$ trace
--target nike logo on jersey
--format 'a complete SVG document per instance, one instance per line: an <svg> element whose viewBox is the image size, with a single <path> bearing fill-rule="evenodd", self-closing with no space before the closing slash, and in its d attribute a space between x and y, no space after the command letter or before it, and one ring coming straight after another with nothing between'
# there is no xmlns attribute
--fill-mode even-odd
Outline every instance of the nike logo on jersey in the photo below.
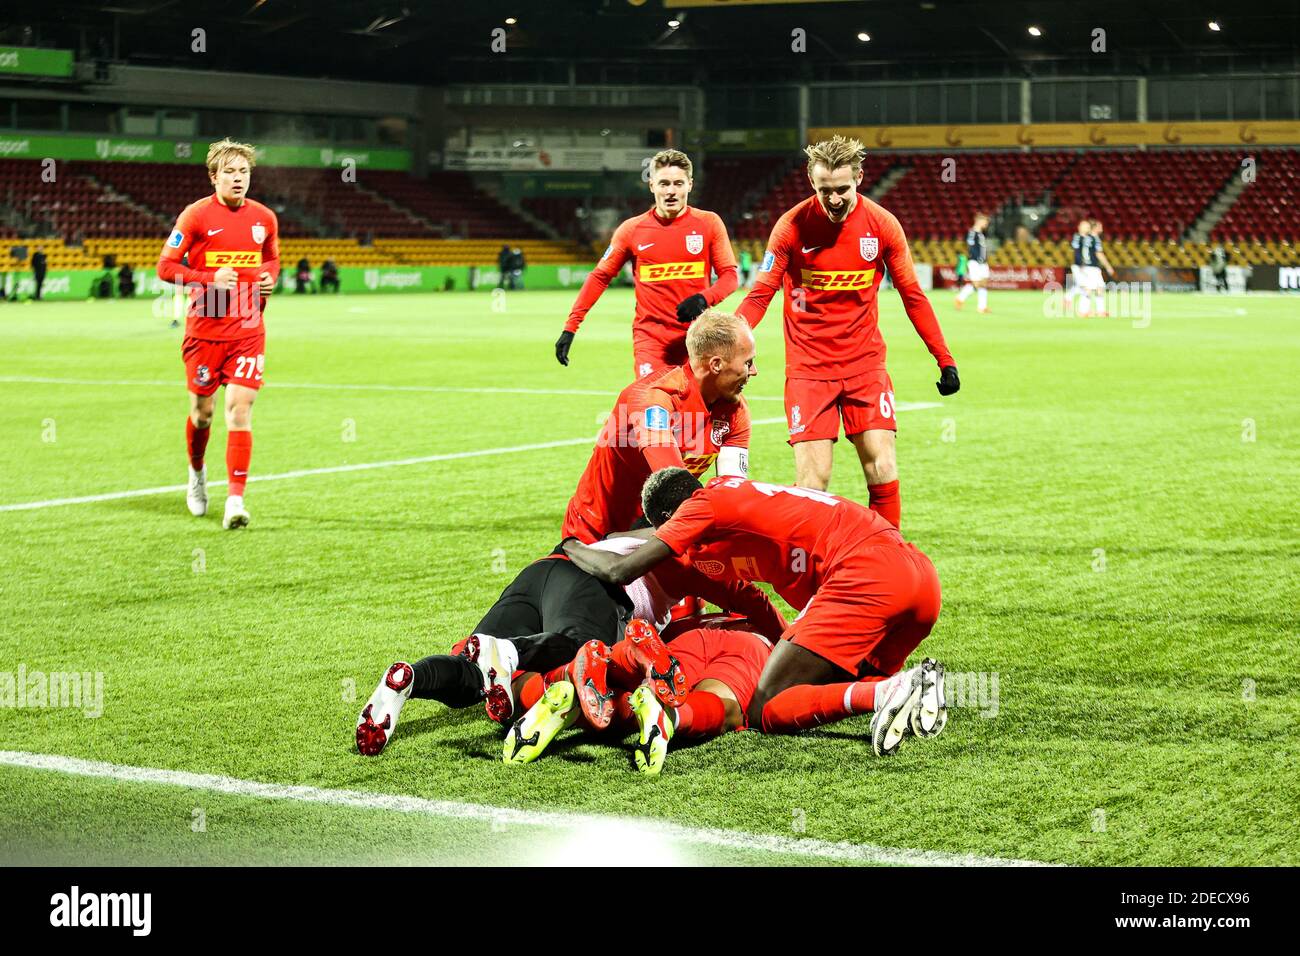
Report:
<svg viewBox="0 0 1300 956"><path fill-rule="evenodd" d="M217 234L223 231L225 227L206 231L208 236L210 237Z"/></svg>
<svg viewBox="0 0 1300 956"><path fill-rule="evenodd" d="M644 244L644 245L640 244L639 243L637 247L638 251L643 251L653 246L656 243L652 243Z"/></svg>
<svg viewBox="0 0 1300 956"><path fill-rule="evenodd" d="M821 247L813 246L815 247L801 247L801 252L805 255Z"/></svg>

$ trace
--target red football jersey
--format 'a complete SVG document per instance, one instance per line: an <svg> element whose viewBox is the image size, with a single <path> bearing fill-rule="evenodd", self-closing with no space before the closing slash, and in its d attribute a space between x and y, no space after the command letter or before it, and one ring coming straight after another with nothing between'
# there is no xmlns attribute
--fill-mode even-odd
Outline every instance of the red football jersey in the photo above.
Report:
<svg viewBox="0 0 1300 956"><path fill-rule="evenodd" d="M784 286L784 324L787 378L842 379L885 367L886 348L878 327L878 290L883 279L882 262L887 266L893 283L902 297L907 315L941 368L955 363L948 350L935 314L916 276L906 237L896 217L860 193L853 210L842 223L832 223L814 195L786 212L775 225L752 290L736 311L753 326L757 325L776 291Z"/></svg>
<svg viewBox="0 0 1300 956"><path fill-rule="evenodd" d="M712 577L767 582L795 609L805 607L831 568L844 556L875 535L888 535L876 541L904 541L892 524L868 508L852 500L816 490L770 484L730 477L715 479L681 505L671 519L658 528L655 535L679 555L686 555L697 569Z"/></svg>
<svg viewBox="0 0 1300 956"><path fill-rule="evenodd" d="M750 419L746 401L718 401L709 409L700 394L689 365L656 371L627 386L619 395L568 507L562 537L575 536L589 544L611 532L629 529L641 513L641 488L652 471L674 466L686 468L699 477L715 462L722 447L749 449Z"/></svg>
<svg viewBox="0 0 1300 956"><path fill-rule="evenodd" d="M702 293L711 307L722 301L738 287L736 260L723 222L715 213L688 207L671 220L662 220L653 209L623 222L614 233L611 243L581 289L564 329L575 333L592 305L629 259L633 264L636 307L633 329L634 341L670 344L685 338L686 327L675 314L679 303L693 295ZM717 281L710 285L710 272L717 273Z"/></svg>
<svg viewBox="0 0 1300 956"><path fill-rule="evenodd" d="M224 205L213 194L188 206L179 217L161 252L156 274L165 281L192 285L185 335L201 339L224 341L245 338L263 329L260 298L253 294L263 271L279 277L278 221L275 213L266 206L247 197L237 208ZM220 267L235 268L240 286L219 296L206 288ZM188 268L181 261L188 254Z"/></svg>

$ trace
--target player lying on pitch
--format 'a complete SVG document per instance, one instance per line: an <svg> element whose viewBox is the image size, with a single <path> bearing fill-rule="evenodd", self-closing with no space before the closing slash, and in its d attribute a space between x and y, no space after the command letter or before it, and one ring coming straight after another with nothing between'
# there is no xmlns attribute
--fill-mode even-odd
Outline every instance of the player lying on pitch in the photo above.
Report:
<svg viewBox="0 0 1300 956"><path fill-rule="evenodd" d="M745 713L748 726L768 732L790 732L877 709L876 685L889 680L934 627L941 605L939 580L931 561L881 516L856 502L823 492L733 478L716 478L705 488L684 469L666 469L652 475L643 492L643 510L656 531L645 544L623 556L566 539L562 547L578 567L613 585L632 580L654 569L661 561L685 559L714 580L765 581L792 606L804 608L768 658ZM892 753L910 732L922 737L938 735L947 721L943 666L927 658L881 705L872 727L872 747L879 756Z"/></svg>
<svg viewBox="0 0 1300 956"><path fill-rule="evenodd" d="M467 638L445 655L431 655L411 664L401 660L390 665L358 718L356 730L357 749L366 756L379 754L393 735L403 703L412 697L436 700L458 710L484 701L489 718L504 723L514 715L516 699L527 709L540 697L545 687L538 676L581 660L568 676L580 690L578 703L593 725L609 724L608 695L602 679L586 679L599 665L591 645L616 644L632 617L654 622L655 638L637 641L644 676L660 681L666 697L675 700L682 690L675 663L656 634L669 623L672 607L688 594L698 595L731 612L745 615L755 630L775 640L787 629L786 621L763 592L747 582L713 580L682 560L661 561L653 572L616 587L600 582L558 553L535 561L522 570ZM641 538L613 538L594 545L617 556L641 545Z"/></svg>
<svg viewBox="0 0 1300 956"><path fill-rule="evenodd" d="M620 739L634 729L639 735L634 755L639 772L657 776L664 764L669 740L678 735L700 739L713 737L744 727L744 714L773 644L744 619L717 621L718 626L691 628L673 639L669 647L686 693L667 694L647 677L643 654L637 649L658 633L649 622L636 618L626 627L626 639L611 648L585 646L567 673L554 674L544 693L513 726L505 741L503 758L508 763L529 763L541 755L560 730L576 725L593 730L609 729ZM594 723L580 704L576 671L585 664L584 680L607 688L609 717ZM594 667L587 663L593 658L601 662Z"/></svg>

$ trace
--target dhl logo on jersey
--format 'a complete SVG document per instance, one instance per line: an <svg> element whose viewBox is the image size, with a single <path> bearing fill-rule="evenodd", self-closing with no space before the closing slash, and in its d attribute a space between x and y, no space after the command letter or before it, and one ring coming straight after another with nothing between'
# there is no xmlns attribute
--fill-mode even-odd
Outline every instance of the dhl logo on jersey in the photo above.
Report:
<svg viewBox="0 0 1300 956"><path fill-rule="evenodd" d="M718 457L716 453L711 453L700 456L690 457L684 457L684 466L692 475L698 478L706 472L714 463Z"/></svg>
<svg viewBox="0 0 1300 956"><path fill-rule="evenodd" d="M702 260L692 262L664 263L653 264L643 263L640 267L639 278L641 282L653 282L686 279L704 278L706 265Z"/></svg>
<svg viewBox="0 0 1300 956"><path fill-rule="evenodd" d="M807 289L831 291L850 291L868 288L873 284L875 268L863 270L815 270L803 269L801 279L803 287Z"/></svg>
<svg viewBox="0 0 1300 956"><path fill-rule="evenodd" d="M252 251L234 251L223 250L219 251L208 251L205 255L205 267L223 267L242 268L257 267L262 265L261 252L256 250Z"/></svg>

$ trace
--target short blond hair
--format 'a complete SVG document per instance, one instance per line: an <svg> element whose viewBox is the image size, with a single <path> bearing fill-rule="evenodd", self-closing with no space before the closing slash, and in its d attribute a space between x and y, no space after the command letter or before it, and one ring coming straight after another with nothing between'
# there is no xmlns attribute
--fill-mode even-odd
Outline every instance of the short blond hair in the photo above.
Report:
<svg viewBox="0 0 1300 956"><path fill-rule="evenodd" d="M701 313L689 326L686 337L687 350L691 359L700 359L713 354L727 358L731 357L743 332L749 330L749 324L741 317L715 308L710 308Z"/></svg>
<svg viewBox="0 0 1300 956"><path fill-rule="evenodd" d="M864 145L858 140L838 134L829 139L805 147L805 154L808 160L808 170L810 174L815 166L820 164L830 171L847 166L859 170L866 153Z"/></svg>
<svg viewBox="0 0 1300 956"><path fill-rule="evenodd" d="M689 157L680 150L670 148L658 151L652 159L651 168L652 173L662 168L673 166L682 168L686 173L688 179L693 179L693 164Z"/></svg>
<svg viewBox="0 0 1300 956"><path fill-rule="evenodd" d="M251 169L256 163L256 148L249 144L238 142L225 138L217 142L211 144L207 153L206 164L210 176L215 176L224 159L232 153L246 159Z"/></svg>

